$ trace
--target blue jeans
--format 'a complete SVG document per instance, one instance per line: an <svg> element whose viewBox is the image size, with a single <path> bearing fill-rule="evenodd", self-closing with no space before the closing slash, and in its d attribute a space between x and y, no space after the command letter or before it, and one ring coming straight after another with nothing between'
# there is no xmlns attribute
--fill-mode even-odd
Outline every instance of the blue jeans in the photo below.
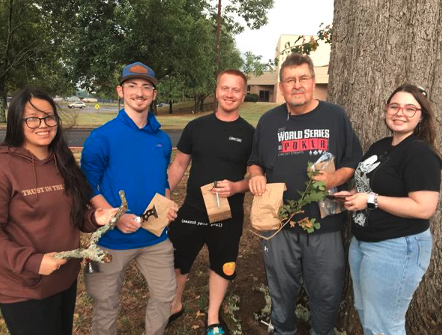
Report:
<svg viewBox="0 0 442 335"><path fill-rule="evenodd" d="M349 252L349 261L353 285L355 303L365 335L406 335L405 328L405 315L413 295L429 265L432 245L431 232L428 230L419 234L377 242L366 242L360 241L353 237Z"/></svg>

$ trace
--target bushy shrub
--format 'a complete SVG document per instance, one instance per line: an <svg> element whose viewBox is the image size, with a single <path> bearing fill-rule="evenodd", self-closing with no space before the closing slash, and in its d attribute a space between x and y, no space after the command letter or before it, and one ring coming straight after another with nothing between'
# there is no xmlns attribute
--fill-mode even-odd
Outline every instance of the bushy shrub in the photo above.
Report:
<svg viewBox="0 0 442 335"><path fill-rule="evenodd" d="M245 102L258 102L259 98L260 97L256 94L254 93L248 93L245 98Z"/></svg>

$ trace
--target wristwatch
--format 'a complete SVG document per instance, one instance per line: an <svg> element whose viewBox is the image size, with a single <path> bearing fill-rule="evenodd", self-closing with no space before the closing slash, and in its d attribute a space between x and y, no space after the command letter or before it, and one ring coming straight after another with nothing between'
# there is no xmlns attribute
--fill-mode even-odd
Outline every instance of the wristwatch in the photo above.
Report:
<svg viewBox="0 0 442 335"><path fill-rule="evenodd" d="M371 210L377 209L379 207L378 202L378 194L371 192L368 197L367 206L368 209Z"/></svg>

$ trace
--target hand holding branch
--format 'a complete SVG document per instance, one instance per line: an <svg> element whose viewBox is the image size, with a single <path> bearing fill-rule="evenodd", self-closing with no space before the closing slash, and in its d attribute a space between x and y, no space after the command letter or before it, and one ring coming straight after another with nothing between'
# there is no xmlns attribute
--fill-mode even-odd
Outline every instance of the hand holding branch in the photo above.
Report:
<svg viewBox="0 0 442 335"><path fill-rule="evenodd" d="M111 262L111 256L103 250L97 246L98 240L108 231L113 229L118 221L122 216L128 209L128 204L125 195L124 191L120 190L119 193L121 201L121 204L117 211L115 215L111 217L107 224L103 226L93 233L90 240L89 245L86 249L82 248L69 251L61 252L56 253L53 257L57 259L84 258L94 261L103 262ZM99 217L103 215L107 216L107 214L103 214L100 210ZM101 217L99 220L101 221Z"/></svg>

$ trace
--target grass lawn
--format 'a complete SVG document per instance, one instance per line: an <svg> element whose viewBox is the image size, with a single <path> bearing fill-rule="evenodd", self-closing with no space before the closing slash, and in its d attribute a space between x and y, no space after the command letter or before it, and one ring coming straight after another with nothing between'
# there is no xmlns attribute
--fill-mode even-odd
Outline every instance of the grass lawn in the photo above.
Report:
<svg viewBox="0 0 442 335"><path fill-rule="evenodd" d="M188 122L200 116L201 116L212 112L205 112L197 114L187 114L183 115L165 114L162 113L156 117L162 125L162 129L182 129L186 126ZM252 103L248 102L243 104L240 109L240 115L255 127L261 115L277 105L273 103ZM101 125L114 118L118 114L114 113L77 113L75 120L75 127L96 127ZM67 115L65 120L71 124L74 120L71 115Z"/></svg>
<svg viewBox="0 0 442 335"><path fill-rule="evenodd" d="M64 127L87 128L95 128L102 125L116 117L117 113L92 113L67 110L64 110L62 117ZM186 114L182 115L176 114L168 114L168 110L163 107L157 117L159 121L162 125L162 129L182 129L186 126L188 122L200 116L207 114L212 112L207 112L196 114ZM242 105L240 109L240 115L250 123L256 127L258 121L262 114L271 109L277 106L277 104L271 103L253 103L247 102ZM0 127L5 127L6 124L0 123Z"/></svg>

